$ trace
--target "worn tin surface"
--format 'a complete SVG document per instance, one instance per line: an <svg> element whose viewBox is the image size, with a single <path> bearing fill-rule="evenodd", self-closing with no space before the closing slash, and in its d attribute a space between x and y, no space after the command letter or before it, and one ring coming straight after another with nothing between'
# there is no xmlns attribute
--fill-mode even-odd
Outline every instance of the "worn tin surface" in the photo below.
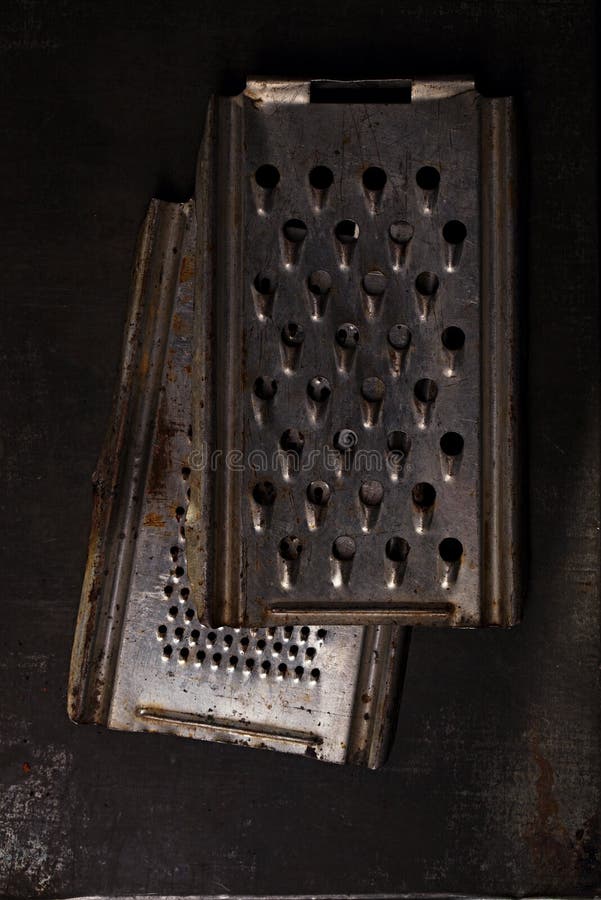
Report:
<svg viewBox="0 0 601 900"><path fill-rule="evenodd" d="M396 622L466 626L515 624L521 602L517 409L516 165L512 100L483 98L468 78L426 80L334 81L250 80L245 92L233 98L215 98L209 109L199 167L198 202L208 212L199 243L200 265L197 335L202 359L196 368L194 456L189 554L201 616L229 625L292 624L318 619L332 623Z"/></svg>
<svg viewBox="0 0 601 900"><path fill-rule="evenodd" d="M17 898L176 896L420 895L492 897L594 896L599 884L600 691L598 511L599 443L596 166L592 3L575 0L499 3L413 2L347 3L189 3L99 4L62 0L57 4L6 4L1 27L2 93L3 350L0 357L2 429L0 727L0 895ZM147 736L71 724L65 711L65 685L88 545L92 497L90 480L110 417L118 373L135 241L151 195L182 202L192 195L201 121L209 94L219 92L227 65L231 92L239 92L238 74L265 72L361 75L473 71L487 92L516 95L527 168L522 192L525 284L521 310L526 336L525 380L527 489L523 511L530 543L528 592L522 624L513 630L414 629L397 735L388 763L377 771L161 735Z"/></svg>
<svg viewBox="0 0 601 900"><path fill-rule="evenodd" d="M198 621L188 576L186 515L190 490L192 431L191 382L194 348L192 341L197 227L194 205L152 202L142 231L134 270L130 316L126 331L122 378L113 420L95 477L96 501L88 562L72 656L68 704L73 721L96 723L123 730L165 732L182 736L293 752L328 761L380 766L395 728L400 681L409 637L394 625L366 627L283 626L259 629L215 628Z"/></svg>

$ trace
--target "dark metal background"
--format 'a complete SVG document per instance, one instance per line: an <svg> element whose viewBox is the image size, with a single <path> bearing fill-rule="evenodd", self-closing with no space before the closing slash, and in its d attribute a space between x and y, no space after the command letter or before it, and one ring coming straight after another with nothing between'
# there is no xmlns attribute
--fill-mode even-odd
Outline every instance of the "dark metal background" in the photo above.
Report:
<svg viewBox="0 0 601 900"><path fill-rule="evenodd" d="M599 720L598 483L598 337L591 5L584 2L318 2L314 0L172 3L20 2L1 7L0 77L4 83L1 153L3 344L1 357L2 475L0 538L2 549L0 684L0 893L7 896L154 893L460 892L481 894L590 894L598 882ZM528 338L529 521L531 538L529 599L524 624L510 633L415 630L397 739L388 765L380 772L343 769L303 759L163 737L122 734L71 725L65 714L65 692L70 649L86 552L91 504L90 478L105 430L115 385L135 237L150 196L184 200L191 194L207 96L224 84L236 90L244 73L354 76L474 72L489 91L518 93L528 167L524 173L527 264L522 303Z"/></svg>

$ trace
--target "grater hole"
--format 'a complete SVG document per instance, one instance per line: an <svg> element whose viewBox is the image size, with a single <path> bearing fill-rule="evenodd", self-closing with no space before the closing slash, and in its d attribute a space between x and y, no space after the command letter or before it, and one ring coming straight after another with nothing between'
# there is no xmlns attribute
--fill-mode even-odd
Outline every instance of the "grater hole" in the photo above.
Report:
<svg viewBox="0 0 601 900"><path fill-rule="evenodd" d="M191 642L196 643L197 643L200 637L200 631L197 629L193 629L190 634L190 638Z"/></svg>
<svg viewBox="0 0 601 900"><path fill-rule="evenodd" d="M198 663L202 664L206 658L206 654L204 650L198 650L196 654L196 658L198 662Z"/></svg>
<svg viewBox="0 0 601 900"><path fill-rule="evenodd" d="M402 245L409 243L413 236L414 232L414 227L408 222L404 220L399 220L392 223L389 228L389 233L391 240L395 243Z"/></svg>
<svg viewBox="0 0 601 900"><path fill-rule="evenodd" d="M163 650L163 654L162 654L164 658L169 659L173 653L173 649L171 645L168 644L164 646Z"/></svg>
<svg viewBox="0 0 601 900"><path fill-rule="evenodd" d="M387 282L386 278L382 272L378 270L374 270L367 273L363 278L362 282L364 291L371 296L382 296L385 291Z"/></svg>
<svg viewBox="0 0 601 900"><path fill-rule="evenodd" d="M416 178L416 182L421 189L426 191L435 190L438 188L440 181L440 174L438 170L431 166L424 166L417 171Z"/></svg>
<svg viewBox="0 0 601 900"><path fill-rule="evenodd" d="M342 429L334 435L334 445L337 450L344 453L353 449L358 444L358 438L356 433L350 429Z"/></svg>
<svg viewBox="0 0 601 900"><path fill-rule="evenodd" d="M280 180L280 174L278 170L274 165L268 164L263 164L255 171L255 180L260 187L266 190L272 190L276 187Z"/></svg>
<svg viewBox="0 0 601 900"><path fill-rule="evenodd" d="M233 636L230 634L226 634L223 639L224 647L225 645L228 649L232 645L233 641Z"/></svg>
<svg viewBox="0 0 601 900"><path fill-rule="evenodd" d="M326 506L329 501L331 495L331 491L329 485L325 481L317 480L310 483L307 488L307 497L310 503L321 507Z"/></svg>
<svg viewBox="0 0 601 900"><path fill-rule="evenodd" d="M305 441L303 433L294 427L286 430L282 435L280 441L281 448L286 452L295 454L301 456Z"/></svg>
<svg viewBox="0 0 601 900"><path fill-rule="evenodd" d="M174 574L176 578L181 578L185 573L185 569L181 566L177 566L174 571Z"/></svg>
<svg viewBox="0 0 601 900"><path fill-rule="evenodd" d="M274 484L269 481L261 481L256 484L253 489L253 498L258 505L265 506L272 506L274 503L277 495L277 491Z"/></svg>
<svg viewBox="0 0 601 900"><path fill-rule="evenodd" d="M274 654L278 655L282 650L282 643L278 641L275 641L273 645L273 650Z"/></svg>
<svg viewBox="0 0 601 900"><path fill-rule="evenodd" d="M266 270L257 274L254 281L255 288L260 295L274 295L277 285L277 276L272 270Z"/></svg>
<svg viewBox="0 0 601 900"><path fill-rule="evenodd" d="M467 235L467 230L465 225L461 222L457 220L451 220L444 225L442 232L444 240L448 243L454 245L461 244L465 239Z"/></svg>
<svg viewBox="0 0 601 900"><path fill-rule="evenodd" d="M188 660L189 656L189 649L185 647L180 650L179 657L182 662L186 662Z"/></svg>
<svg viewBox="0 0 601 900"><path fill-rule="evenodd" d="M283 225L283 232L286 239L292 243L300 243L305 239L307 232L307 227L305 223L298 219L290 219Z"/></svg>
<svg viewBox="0 0 601 900"><path fill-rule="evenodd" d="M296 645L291 645L288 652L291 659L295 659L297 656L299 651L299 647Z"/></svg>
<svg viewBox="0 0 601 900"><path fill-rule="evenodd" d="M361 394L366 401L374 403L382 400L385 392L385 386L382 380L376 377L371 377L363 380L361 387Z"/></svg>
<svg viewBox="0 0 601 900"><path fill-rule="evenodd" d="M230 657L229 662L229 666L234 670L237 666L239 661L237 656L234 655Z"/></svg>
<svg viewBox="0 0 601 900"><path fill-rule="evenodd" d="M278 671L283 678L287 675L288 669L287 665L284 663L280 663L278 666Z"/></svg>
<svg viewBox="0 0 601 900"><path fill-rule="evenodd" d="M185 613L185 619L189 622L193 620L195 615L194 609L188 608Z"/></svg>
<svg viewBox="0 0 601 900"><path fill-rule="evenodd" d="M172 546L170 549L170 554L173 560L173 561L177 561L178 557L179 557L180 549L178 546Z"/></svg>
<svg viewBox="0 0 601 900"><path fill-rule="evenodd" d="M217 640L217 636L215 632L213 631L212 631L207 634L206 643L207 641L207 646L212 646L215 642Z"/></svg>
<svg viewBox="0 0 601 900"><path fill-rule="evenodd" d="M173 591L173 585L169 584L165 586L163 590L166 597L170 597Z"/></svg>
<svg viewBox="0 0 601 900"><path fill-rule="evenodd" d="M181 472L183 480L188 480L190 476L191 472L191 471L190 467L185 466L181 468Z"/></svg>
<svg viewBox="0 0 601 900"><path fill-rule="evenodd" d="M269 376L258 376L254 383L254 393L259 399L266 400L271 400L277 392L277 381Z"/></svg>
<svg viewBox="0 0 601 900"><path fill-rule="evenodd" d="M332 283L332 279L329 273L324 270L318 270L312 273L311 273L308 279L308 287L312 294L319 296L323 296L330 291Z"/></svg>
<svg viewBox="0 0 601 900"><path fill-rule="evenodd" d="M332 185L334 177L332 172L327 166L316 166L309 172L309 180L312 187L317 190L324 191L328 189Z"/></svg>
<svg viewBox="0 0 601 900"><path fill-rule="evenodd" d="M347 219L339 222L335 228L335 234L339 242L343 244L348 244L356 242L359 236L359 227L356 222Z"/></svg>
<svg viewBox="0 0 601 900"><path fill-rule="evenodd" d="M268 660L266 660L261 663L261 667L264 673L268 674L271 668L271 662Z"/></svg>
<svg viewBox="0 0 601 900"><path fill-rule="evenodd" d="M160 639L164 637L167 633L167 626L163 625L160 625L157 630L157 637Z"/></svg>
<svg viewBox="0 0 601 900"><path fill-rule="evenodd" d="M351 349L355 347L359 341L359 332L356 326L350 323L345 323L338 328L336 332L336 341L343 349Z"/></svg>
<svg viewBox="0 0 601 900"><path fill-rule="evenodd" d="M401 324L397 324L392 326L388 333L388 341L393 348L397 350L406 350L410 345L412 336L410 329L405 325Z"/></svg>
<svg viewBox="0 0 601 900"><path fill-rule="evenodd" d="M182 519L185 515L185 508L181 506L178 506L175 511L175 516L178 521Z"/></svg>
<svg viewBox="0 0 601 900"><path fill-rule="evenodd" d="M451 457L460 455L462 453L464 445L464 439L459 433L453 432L447 432L440 438L440 445L442 452L446 455Z"/></svg>
<svg viewBox="0 0 601 900"><path fill-rule="evenodd" d="M261 639L257 641L257 650L262 653L266 646L266 641L263 639Z"/></svg>
<svg viewBox="0 0 601 900"><path fill-rule="evenodd" d="M386 183L387 179L386 173L381 167L371 166L364 171L362 179L366 190L374 192L382 191Z"/></svg>
<svg viewBox="0 0 601 900"><path fill-rule="evenodd" d="M313 660L316 655L316 648L312 647L308 647L305 653L305 655L308 660Z"/></svg>
<svg viewBox="0 0 601 900"><path fill-rule="evenodd" d="M318 668L314 668L311 672L311 679L316 682L319 681L320 677L320 671Z"/></svg>
<svg viewBox="0 0 601 900"><path fill-rule="evenodd" d="M437 396L438 388L435 382L429 378L419 379L414 388L415 397L423 403L433 403Z"/></svg>
<svg viewBox="0 0 601 900"><path fill-rule="evenodd" d="M436 274L426 271L424 271L417 276L415 283L416 288L419 294L426 297L431 297L437 292L439 285L439 280Z"/></svg>
<svg viewBox="0 0 601 900"><path fill-rule="evenodd" d="M307 388L307 393L312 400L317 403L323 403L328 400L332 392L330 382L323 376L315 376L309 381Z"/></svg>
<svg viewBox="0 0 601 900"><path fill-rule="evenodd" d="M441 339L444 347L451 352L455 352L463 348L465 341L465 335L462 329L456 326L448 326L442 333Z"/></svg>
<svg viewBox="0 0 601 900"><path fill-rule="evenodd" d="M359 493L361 502L370 507L375 507L379 506L383 499L384 489L381 483L376 480L370 480L362 483Z"/></svg>
<svg viewBox="0 0 601 900"><path fill-rule="evenodd" d="M180 596L182 601L187 601L190 595L190 589L186 587L183 587L180 592Z"/></svg>
<svg viewBox="0 0 601 900"><path fill-rule="evenodd" d="M272 640L276 633L277 629L275 626L271 626L266 629L267 637Z"/></svg>
<svg viewBox="0 0 601 900"><path fill-rule="evenodd" d="M246 669L250 671L254 668L255 662L253 658L248 658L245 662Z"/></svg>
<svg viewBox="0 0 601 900"><path fill-rule="evenodd" d="M460 541L454 538L445 538L439 545L439 553L444 562L451 563L458 562L463 554L463 547Z"/></svg>
<svg viewBox="0 0 601 900"><path fill-rule="evenodd" d="M177 617L178 611L178 607L176 606L171 606L168 614L169 618L174 619Z"/></svg>
<svg viewBox="0 0 601 900"><path fill-rule="evenodd" d="M283 560L290 561L296 560L300 557L302 550L302 544L297 536L291 535L281 539L279 546L279 553Z"/></svg>
<svg viewBox="0 0 601 900"><path fill-rule="evenodd" d="M407 541L401 537L397 536L393 536L387 541L385 550L387 558L393 562L405 562L411 549Z"/></svg>
<svg viewBox="0 0 601 900"><path fill-rule="evenodd" d="M174 634L175 638L179 641L183 637L185 632L183 627L180 626L174 629Z"/></svg>
<svg viewBox="0 0 601 900"><path fill-rule="evenodd" d="M308 639L310 634L310 630L308 626L303 626L300 631L300 635L301 641L306 642Z"/></svg>
<svg viewBox="0 0 601 900"><path fill-rule="evenodd" d="M401 454L403 457L407 455L409 451L411 442L409 436L404 431L392 431L387 436L387 446L390 452Z"/></svg>
<svg viewBox="0 0 601 900"><path fill-rule="evenodd" d="M327 635L327 630L322 628L319 628L317 632L317 638L323 641Z"/></svg>
<svg viewBox="0 0 601 900"><path fill-rule="evenodd" d="M212 662L217 668L220 664L222 660L222 654L218 652L215 652L212 657Z"/></svg>
<svg viewBox="0 0 601 900"><path fill-rule="evenodd" d="M332 546L332 553L335 559L342 561L349 561L354 558L356 550L356 544L352 537L346 535L342 535L335 539Z"/></svg>
<svg viewBox="0 0 601 900"><path fill-rule="evenodd" d="M294 630L292 625L286 625L284 628L284 635L287 640L289 640L293 634L293 630Z"/></svg>
<svg viewBox="0 0 601 900"><path fill-rule="evenodd" d="M298 347L303 343L305 336L304 328L300 325L294 322L289 322L282 328L282 340L287 346L294 347Z"/></svg>
<svg viewBox="0 0 601 900"><path fill-rule="evenodd" d="M300 679L302 678L304 673L304 669L303 667L299 665L300 666L296 666L294 671L297 678Z"/></svg>
<svg viewBox="0 0 601 900"><path fill-rule="evenodd" d="M436 498L436 492L434 488L431 484L424 482L415 484L412 490L412 498L415 505L421 509L427 509L433 506Z"/></svg>
<svg viewBox="0 0 601 900"><path fill-rule="evenodd" d="M249 644L249 637L245 636L241 638L240 642L241 652L245 653L247 651Z"/></svg>

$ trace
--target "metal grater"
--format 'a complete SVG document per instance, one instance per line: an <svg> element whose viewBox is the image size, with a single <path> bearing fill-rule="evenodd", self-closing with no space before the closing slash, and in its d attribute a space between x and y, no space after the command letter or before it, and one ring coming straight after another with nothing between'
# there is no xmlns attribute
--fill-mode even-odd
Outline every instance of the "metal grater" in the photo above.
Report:
<svg viewBox="0 0 601 900"><path fill-rule="evenodd" d="M189 530L189 563L201 618L232 626L384 623L466 626L515 624L519 615L518 452L516 429L515 188L512 99L485 99L468 79L359 81L251 81L241 96L215 99L209 110L199 168L198 201L204 212L199 245L199 303L197 307L194 454Z"/></svg>
<svg viewBox="0 0 601 900"><path fill-rule="evenodd" d="M88 561L72 657L68 700L70 717L78 723L93 722L121 730L165 732L199 739L241 744L303 754L337 763L352 762L376 768L385 756L396 718L396 704L407 646L407 630L391 626L280 625L256 629L211 627L197 619L188 577L186 515L190 495L192 331L195 281L196 223L194 203L172 204L153 201L143 228L137 256L120 385L112 426L95 476L95 506Z"/></svg>

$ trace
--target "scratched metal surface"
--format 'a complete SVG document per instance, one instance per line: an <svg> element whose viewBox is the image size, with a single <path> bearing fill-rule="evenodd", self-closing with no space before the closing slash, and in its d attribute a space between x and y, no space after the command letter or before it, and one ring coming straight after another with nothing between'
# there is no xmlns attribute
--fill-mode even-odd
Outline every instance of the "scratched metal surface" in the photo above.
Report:
<svg viewBox="0 0 601 900"><path fill-rule="evenodd" d="M10 897L87 895L377 892L581 895L598 883L599 720L598 485L598 321L597 308L591 12L587 2L393 4L333 6L307 0L290 4L182 4L177 13L155 0L136 6L62 1L59 5L15 3L4 12L0 42L4 83L2 161L4 344L2 356L2 652L0 656L0 893ZM65 687L91 514L90 478L107 422L116 379L135 237L150 195L183 201L191 195L204 103L227 74L233 73L306 71L348 76L421 71L475 71L491 90L518 94L527 153L525 231L528 254L523 312L530 333L527 357L530 562L529 594L523 624L509 633L415 630L395 746L388 765L376 773L320 766L308 760L158 736L144 737L70 725L65 713Z"/></svg>

